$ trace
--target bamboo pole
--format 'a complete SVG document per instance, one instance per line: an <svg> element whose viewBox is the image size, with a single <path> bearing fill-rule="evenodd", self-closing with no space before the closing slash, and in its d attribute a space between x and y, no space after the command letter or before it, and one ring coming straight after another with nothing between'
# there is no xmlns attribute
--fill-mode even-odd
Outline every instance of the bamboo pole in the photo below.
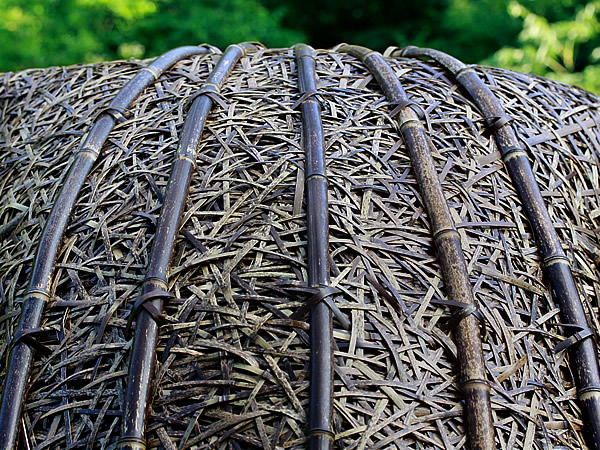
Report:
<svg viewBox="0 0 600 450"><path fill-rule="evenodd" d="M326 170L323 131L320 104L313 96L317 93L314 51L310 46L299 44L294 47L298 71L298 78L301 95L301 107L303 127L303 144L305 152L305 162L308 250L308 281L309 287L326 290L330 283L329 262L328 184ZM334 441L334 433L332 424L333 412L333 335L332 312L324 301L320 301L311 308L310 315L311 368L310 385L308 447L315 450L324 450L331 449Z"/></svg>
<svg viewBox="0 0 600 450"><path fill-rule="evenodd" d="M600 449L600 374L598 364L598 353L570 267L570 263L563 250L544 201L527 155L500 102L472 68L451 56L439 51L414 47L408 47L394 53L398 56L419 57L428 57L438 62L453 74L456 79L468 92L486 119L489 130L493 133L505 164L523 204L537 241L544 258L543 263L550 279L555 297L559 303L564 320L569 327L577 331L570 337L556 347L555 351L570 347L574 360L573 368L578 388L578 398L586 407L588 420L591 430L590 442L595 449Z"/></svg>
<svg viewBox="0 0 600 450"><path fill-rule="evenodd" d="M145 436L145 425L146 411L150 396L150 383L154 371L156 347L163 306L163 299L173 297L167 291L168 270L182 218L192 176L195 166L197 153L206 120L213 104L214 97L219 95L221 87L237 62L249 50L256 47L252 44L230 45L222 56L193 101L185 121L182 137L173 164L147 270L142 289L142 294L131 313L131 319L137 313L136 330L129 368L127 391L124 404L122 430L118 448L141 450L146 449Z"/></svg>
<svg viewBox="0 0 600 450"><path fill-rule="evenodd" d="M434 243L436 248L449 298L453 303L458 302L461 306L455 313L456 325L454 329L455 341L458 353L461 387L465 395L466 403L465 409L470 443L472 449L491 449L495 447L490 398L490 387L486 377L477 309L475 303L459 236L447 204L430 151L428 141L423 127L394 72L379 53L357 46L341 45L337 50L349 53L359 58L367 67L377 80L389 101L396 106L397 116L401 132L408 146L416 176L431 223Z"/></svg>
<svg viewBox="0 0 600 450"><path fill-rule="evenodd" d="M24 297L20 321L12 342L0 410L0 449L13 449L16 443L26 388L33 356L33 351L29 341L36 336L46 304L51 298L50 287L51 279L61 240L74 204L83 185L109 134L118 120L124 120L124 113L149 84L157 80L160 75L179 61L191 56L210 52L210 48L203 46L190 46L173 49L159 57L151 64L140 71L114 98L107 109L100 112L93 126L74 159L42 233L32 270L29 286Z"/></svg>

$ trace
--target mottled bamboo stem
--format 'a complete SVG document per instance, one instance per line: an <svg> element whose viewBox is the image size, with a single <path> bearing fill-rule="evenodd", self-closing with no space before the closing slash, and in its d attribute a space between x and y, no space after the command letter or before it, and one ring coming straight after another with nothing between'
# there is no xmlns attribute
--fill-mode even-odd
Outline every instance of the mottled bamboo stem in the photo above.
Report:
<svg viewBox="0 0 600 450"><path fill-rule="evenodd" d="M317 92L314 51L310 46L299 44L294 47L298 70L299 87L301 92L301 107L303 127L303 144L305 152L305 161L308 257L308 283L310 287L325 288L330 284L329 261L328 185L326 170L322 121L320 104L314 96ZM333 330L331 310L323 300L312 307L310 314L311 364L308 448L316 450L331 449L334 441L334 433L332 424L333 412Z"/></svg>
<svg viewBox="0 0 600 450"><path fill-rule="evenodd" d="M347 52L361 59L377 80L390 103L397 106L397 118L401 132L409 149L413 166L431 224L435 244L449 298L464 305L458 312L458 322L455 329L455 340L458 352L461 387L465 395L466 402L465 406L471 449L493 449L495 445L490 399L490 387L487 381L483 355L479 321L472 313L476 312L475 303L459 236L447 204L430 151L427 137L423 126L406 95L400 82L394 72L380 54L362 47L345 45L338 48L339 51Z"/></svg>
<svg viewBox="0 0 600 450"><path fill-rule="evenodd" d="M32 270L29 287L24 297L20 321L14 338L9 360L0 411L0 449L13 449L16 443L19 421L21 417L26 387L34 351L24 342L20 341L21 337L32 334L39 326L46 303L50 300L50 283L60 243L74 204L84 183L108 136L116 122L123 119L123 114L148 85L157 80L160 75L179 61L191 56L211 52L210 47L193 46L174 49L157 58L153 63L143 69L121 89L106 109L100 112L93 126L74 159L42 233Z"/></svg>
<svg viewBox="0 0 600 450"><path fill-rule="evenodd" d="M255 46L250 44L230 45L222 56L193 101L189 113L186 118L182 135L170 176L156 234L154 238L150 259L143 285L141 299L137 301L138 310L131 313L137 313L136 330L129 368L127 391L124 405L122 431L118 448L142 450L146 448L145 439L145 423L147 404L149 403L151 378L154 371L155 357L160 315L163 308L163 298L169 297L167 290L168 271L175 244L175 240L180 227L198 150L205 123L213 104L214 96L219 95L221 87L235 65L246 52Z"/></svg>
<svg viewBox="0 0 600 450"><path fill-rule="evenodd" d="M435 50L409 47L395 53L399 56L426 57L433 59L445 67L467 91L483 114L501 152L505 164L521 200L544 258L543 262L553 288L554 295L561 307L561 312L566 323L574 325L579 331L572 336L569 341L574 361L573 369L575 373L579 399L586 407L591 434L590 442L595 448L600 449L600 374L598 364L597 350L570 267L570 263L563 250L544 201L527 155L501 103L472 68L447 54Z"/></svg>

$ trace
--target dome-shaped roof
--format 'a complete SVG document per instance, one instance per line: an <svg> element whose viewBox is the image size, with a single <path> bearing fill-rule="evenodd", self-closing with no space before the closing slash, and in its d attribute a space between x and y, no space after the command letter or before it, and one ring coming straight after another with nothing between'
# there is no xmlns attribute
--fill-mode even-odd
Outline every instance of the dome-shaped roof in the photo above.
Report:
<svg viewBox="0 0 600 450"><path fill-rule="evenodd" d="M310 436L339 448L466 448L479 442L474 433L490 434L497 448L583 448L596 440L584 410L593 414L598 390L595 338L598 332L600 183L599 98L587 92L543 78L495 68L442 65L417 49L361 54L361 48L344 46L332 50L272 49L247 44L224 54L211 47L186 48L149 67L147 61L124 61L4 73L0 87L0 187L1 348L7 360L1 375L15 396L3 406L3 424L13 421L21 444L37 448L117 447L126 414L141 423L147 448L304 448ZM332 409L322 412L331 429L315 423L317 399L311 397L311 368L329 347L320 365L330 362ZM481 88L474 93L460 82L476 75L488 87L505 114L489 114ZM492 430L467 430L465 411L482 404L468 421L485 420L486 403L491 410ZM146 363L130 362L140 335L148 336ZM325 347L318 347L311 318L321 317ZM131 385L145 384L149 397L132 401ZM530 185L517 180L529 160L533 176ZM135 75L139 98L122 89ZM39 243L52 234L61 243L54 249ZM179 190L185 201L170 203L168 190ZM26 381L22 412L19 406L19 379ZM132 436L127 445L142 449L144 442ZM26 371L13 360L32 358ZM547 213L536 202L536 182ZM480 355L465 354L463 348L481 348ZM464 395L476 384L478 400ZM558 242L543 240L554 228ZM575 324L578 308L588 318ZM421 174L431 165L435 177ZM577 291L568 290L570 273ZM158 333L154 352L151 329ZM512 132L517 144L506 143Z"/></svg>

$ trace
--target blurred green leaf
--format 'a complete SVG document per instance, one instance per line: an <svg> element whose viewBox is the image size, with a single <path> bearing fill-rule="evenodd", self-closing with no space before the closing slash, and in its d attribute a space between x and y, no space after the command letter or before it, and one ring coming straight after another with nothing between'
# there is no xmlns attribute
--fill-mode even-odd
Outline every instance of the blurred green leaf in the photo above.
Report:
<svg viewBox="0 0 600 450"><path fill-rule="evenodd" d="M391 2L387 0L331 0L327 2L315 0L132 0L4 0L0 4L0 71L126 58L142 58L154 56L174 47L206 42L223 49L229 44L244 41L259 41L270 47L287 47L299 42L306 42L316 47L327 48L342 42L354 43L382 51L389 46L416 45L434 47L449 53L468 63L481 62L552 77L600 92L596 63L600 60L599 0L421 0L417 2Z"/></svg>
<svg viewBox="0 0 600 450"><path fill-rule="evenodd" d="M555 22L550 22L545 18L532 12L517 1L510 1L509 10L511 15L522 20L522 30L518 37L518 45L500 49L484 62L490 64L525 72L542 75L582 87L595 92L600 92L600 68L594 64L597 60L600 53L597 49L600 42L600 23L596 15L600 9L600 0L594 0L577 8L571 16Z"/></svg>

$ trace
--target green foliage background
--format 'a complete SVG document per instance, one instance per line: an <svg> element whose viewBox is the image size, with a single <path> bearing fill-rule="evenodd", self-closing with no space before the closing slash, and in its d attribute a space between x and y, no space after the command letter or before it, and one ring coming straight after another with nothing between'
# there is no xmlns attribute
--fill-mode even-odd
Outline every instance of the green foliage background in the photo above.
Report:
<svg viewBox="0 0 600 450"><path fill-rule="evenodd" d="M547 76L600 93L600 23L598 19L600 0L421 0L417 1L363 0L286 0L125 0L3 0L0 4L0 71L13 71L31 67L41 67L134 57L139 58L150 57L177 46L207 42L222 48L239 41L259 41L270 47L281 47L304 41L322 49L342 42L356 43L382 51L389 45L417 45L434 47L448 52L469 63L486 63Z"/></svg>

